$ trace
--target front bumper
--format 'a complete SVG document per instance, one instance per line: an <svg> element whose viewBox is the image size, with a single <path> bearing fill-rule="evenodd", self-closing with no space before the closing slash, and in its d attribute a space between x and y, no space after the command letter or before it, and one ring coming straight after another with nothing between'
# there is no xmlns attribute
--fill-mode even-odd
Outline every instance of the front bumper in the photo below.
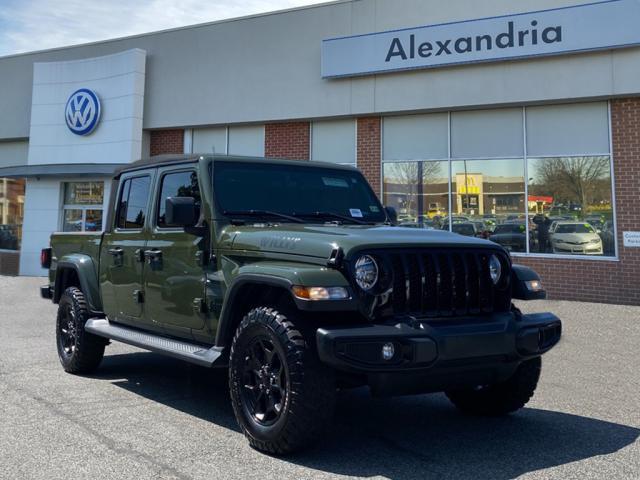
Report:
<svg viewBox="0 0 640 480"><path fill-rule="evenodd" d="M401 320L391 324L376 324L318 330L316 336L319 357L325 363L338 370L366 376L375 393L417 393L429 391L438 391L501 381L511 376L521 361L544 354L559 342L562 328L561 321L552 313L544 313L524 315L514 312L508 312L477 318L461 318L438 321ZM384 344L392 344L395 355L389 360L383 360L382 351Z"/></svg>

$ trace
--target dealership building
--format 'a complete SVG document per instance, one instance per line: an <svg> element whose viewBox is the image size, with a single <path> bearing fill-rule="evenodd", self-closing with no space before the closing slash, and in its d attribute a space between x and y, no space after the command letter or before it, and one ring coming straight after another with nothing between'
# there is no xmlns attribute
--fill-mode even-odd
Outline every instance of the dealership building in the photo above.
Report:
<svg viewBox="0 0 640 480"><path fill-rule="evenodd" d="M476 234L491 234L510 249L516 262L531 266L541 274L552 298L640 305L640 73L640 0L586 1L572 0L458 0L346 0L77 46L0 57L0 274L40 276L39 253L53 231L99 231L105 227L110 175L121 166L148 155L211 152L351 164L362 170L383 203L396 209L401 223L413 228L458 228L472 224Z"/></svg>

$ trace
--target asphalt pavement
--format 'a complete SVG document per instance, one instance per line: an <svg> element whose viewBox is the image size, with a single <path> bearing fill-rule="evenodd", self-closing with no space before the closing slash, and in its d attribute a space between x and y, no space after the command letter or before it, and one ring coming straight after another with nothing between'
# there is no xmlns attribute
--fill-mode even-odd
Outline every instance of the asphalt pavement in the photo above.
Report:
<svg viewBox="0 0 640 480"><path fill-rule="evenodd" d="M199 479L250 478L309 479L355 477L401 479L640 479L640 307L632 307L553 301L519 304L526 311L552 311L564 320L564 337L560 345L544 357L542 378L536 396L525 409L510 417L495 419L475 418L459 414L443 395L434 395L375 400L363 389L341 394L333 425L320 444L306 452L283 459L267 456L251 449L239 431L230 406L225 371L212 371L119 344L109 346L100 369L90 377L65 374L58 362L54 338L56 306L39 298L38 287L44 279L0 277L0 479Z"/></svg>

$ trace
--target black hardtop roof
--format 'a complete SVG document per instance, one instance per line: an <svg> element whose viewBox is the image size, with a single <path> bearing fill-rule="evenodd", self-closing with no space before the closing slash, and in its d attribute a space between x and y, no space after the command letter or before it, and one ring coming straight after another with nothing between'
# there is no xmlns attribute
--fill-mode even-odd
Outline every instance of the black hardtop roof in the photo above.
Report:
<svg viewBox="0 0 640 480"><path fill-rule="evenodd" d="M142 159L126 165L117 170L114 175L115 178L119 177L122 173L174 164L191 163L199 161L201 159L213 159L214 162L221 161L229 161L247 163L265 163L279 165L303 166L311 168L331 168L347 170L353 170L356 168L351 166L325 162L258 157L214 154L169 154L154 156Z"/></svg>

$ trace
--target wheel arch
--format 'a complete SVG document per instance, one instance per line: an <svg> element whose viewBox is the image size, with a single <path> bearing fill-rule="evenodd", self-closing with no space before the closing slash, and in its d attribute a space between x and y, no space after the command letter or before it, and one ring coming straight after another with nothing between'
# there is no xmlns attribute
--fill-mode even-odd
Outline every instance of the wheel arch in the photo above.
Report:
<svg viewBox="0 0 640 480"><path fill-rule="evenodd" d="M91 313L98 313L102 311L102 305L100 294L96 269L93 260L87 255L75 254L64 257L58 261L55 276L55 280L53 298L53 303L59 303L61 296L67 288L74 286L80 289L83 293L88 306Z"/></svg>
<svg viewBox="0 0 640 480"><path fill-rule="evenodd" d="M296 303L291 288L293 284L290 280L284 278L253 274L243 274L236 278L229 287L226 293L216 335L215 346L226 347L230 345L234 332L245 314L252 309L266 304L277 307L286 306L296 308Z"/></svg>

